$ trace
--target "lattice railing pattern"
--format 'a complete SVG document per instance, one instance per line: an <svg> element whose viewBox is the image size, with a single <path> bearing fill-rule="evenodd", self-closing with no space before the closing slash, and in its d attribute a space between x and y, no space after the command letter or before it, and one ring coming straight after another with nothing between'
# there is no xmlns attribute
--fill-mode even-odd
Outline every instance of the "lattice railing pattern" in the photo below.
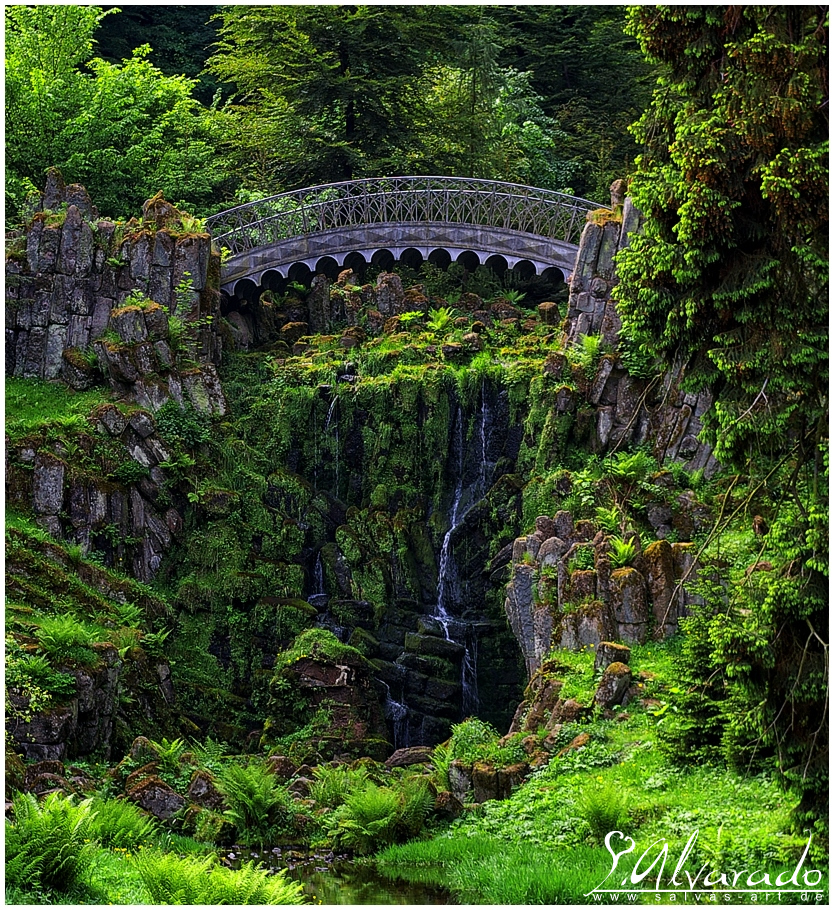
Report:
<svg viewBox="0 0 834 910"><path fill-rule="evenodd" d="M295 190L227 210L207 219L207 227L219 245L237 254L299 236L341 228L388 223L445 223L497 227L578 244L587 211L601 207L592 201L542 189L489 180L427 176L361 179Z"/></svg>

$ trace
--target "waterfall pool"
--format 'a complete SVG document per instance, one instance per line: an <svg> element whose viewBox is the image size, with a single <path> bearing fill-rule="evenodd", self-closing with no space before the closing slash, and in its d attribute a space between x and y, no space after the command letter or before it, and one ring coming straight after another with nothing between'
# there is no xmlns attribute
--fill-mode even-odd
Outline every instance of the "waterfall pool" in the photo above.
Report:
<svg viewBox="0 0 834 910"><path fill-rule="evenodd" d="M372 862L357 861L348 855L325 851L314 853L279 847L263 850L235 847L220 853L221 863L234 869L252 858L272 868L287 870L288 877L302 884L307 898L324 905L384 905L393 904L430 905L454 904L454 900L446 889L430 881L420 882L391 879L381 874Z"/></svg>

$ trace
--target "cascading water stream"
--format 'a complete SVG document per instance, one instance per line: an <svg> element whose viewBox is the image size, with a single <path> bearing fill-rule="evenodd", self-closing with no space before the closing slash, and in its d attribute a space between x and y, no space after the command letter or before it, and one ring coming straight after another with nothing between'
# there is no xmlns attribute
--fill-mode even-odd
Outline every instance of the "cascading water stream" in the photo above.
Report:
<svg viewBox="0 0 834 910"><path fill-rule="evenodd" d="M337 418L334 424L335 430L335 481L334 494L338 499L339 491L339 463L340 459L339 438L339 422ZM326 437L338 403L338 395L334 393L327 415L322 435Z"/></svg>
<svg viewBox="0 0 834 910"><path fill-rule="evenodd" d="M395 750L409 746L408 726L407 721L408 709L405 703L394 698L389 685L383 681L386 691L386 696L383 708L383 712L386 719L391 721L393 729L393 743Z"/></svg>
<svg viewBox="0 0 834 910"><path fill-rule="evenodd" d="M480 705L477 683L477 637L468 625L450 616L448 608L455 585L455 570L452 546L453 535L463 523L472 507L486 494L491 473L488 457L489 439L492 423L485 381L481 387L481 402L478 432L480 451L480 469L477 480L471 492L469 508L461 509L465 491L464 476L465 447L463 410L459 407L456 414L456 471L457 477L449 520L449 527L442 542L440 557L437 600L434 617L443 629L445 638L463 645L465 650L461 668L462 708L464 715L475 713Z"/></svg>
<svg viewBox="0 0 834 910"><path fill-rule="evenodd" d="M458 526L458 513L463 492L463 463L464 455L463 414L459 408L456 415L457 433L457 479L449 522L449 528L446 533L441 546L436 609L435 617L440 623L443 628L446 639L450 641L449 625L452 620L446 608L450 579L451 538Z"/></svg>

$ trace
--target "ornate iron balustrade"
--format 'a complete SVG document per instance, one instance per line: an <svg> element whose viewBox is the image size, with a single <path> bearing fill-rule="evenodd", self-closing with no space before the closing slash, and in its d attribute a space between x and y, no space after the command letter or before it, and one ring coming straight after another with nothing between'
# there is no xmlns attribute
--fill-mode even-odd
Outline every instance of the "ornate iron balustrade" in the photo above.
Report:
<svg viewBox="0 0 834 910"><path fill-rule="evenodd" d="M351 228L389 223L410 224L439 223L494 227L577 245L584 225L586 212L601 207L592 201L547 190L503 182L466 178L426 176L359 179L295 190L227 210L207 219L207 226L217 243L235 255L275 244L288 239L341 228Z"/></svg>

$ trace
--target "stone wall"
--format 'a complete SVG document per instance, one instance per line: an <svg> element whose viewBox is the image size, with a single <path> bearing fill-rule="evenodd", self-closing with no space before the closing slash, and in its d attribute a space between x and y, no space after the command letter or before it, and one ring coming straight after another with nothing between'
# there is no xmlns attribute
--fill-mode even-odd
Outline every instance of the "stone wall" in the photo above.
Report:
<svg viewBox="0 0 834 910"><path fill-rule="evenodd" d="M27 378L62 379L77 388L92 384L93 349L99 357L99 367L124 395L136 390L138 401L153 407L162 403L160 393L149 394L141 377L151 374L168 376L178 368L168 346L167 317L177 317L185 326L183 341L194 364L211 375L222 354L221 338L211 324L219 315L219 257L212 254L210 235L193 229L198 226L159 197L145 204L141 220L133 219L123 225L100 219L85 189L78 185L65 186L59 172L51 170L39 206L25 232L13 240L6 261L6 375ZM153 300L166 314L165 336L156 337L154 346L141 348L150 333L140 331L127 342L114 321L114 312L135 300ZM116 344L131 345L131 357L120 356L121 363L132 359L131 369L115 370L100 342L109 332Z"/></svg>
<svg viewBox="0 0 834 910"><path fill-rule="evenodd" d="M103 448L114 443L122 448L124 462L134 461L143 477L137 482L124 484L100 473L81 469L59 441L48 450L27 440L6 450L6 494L8 503L32 510L38 523L57 539L80 544L85 553L91 550L102 552L108 565L128 570L132 576L148 583L157 572L163 556L182 529L183 517L167 498L166 470L158 466L171 458L171 453L157 434L152 414L138 410L128 417L115 405L106 405L92 416L89 434L80 442L93 460L100 440Z"/></svg>

